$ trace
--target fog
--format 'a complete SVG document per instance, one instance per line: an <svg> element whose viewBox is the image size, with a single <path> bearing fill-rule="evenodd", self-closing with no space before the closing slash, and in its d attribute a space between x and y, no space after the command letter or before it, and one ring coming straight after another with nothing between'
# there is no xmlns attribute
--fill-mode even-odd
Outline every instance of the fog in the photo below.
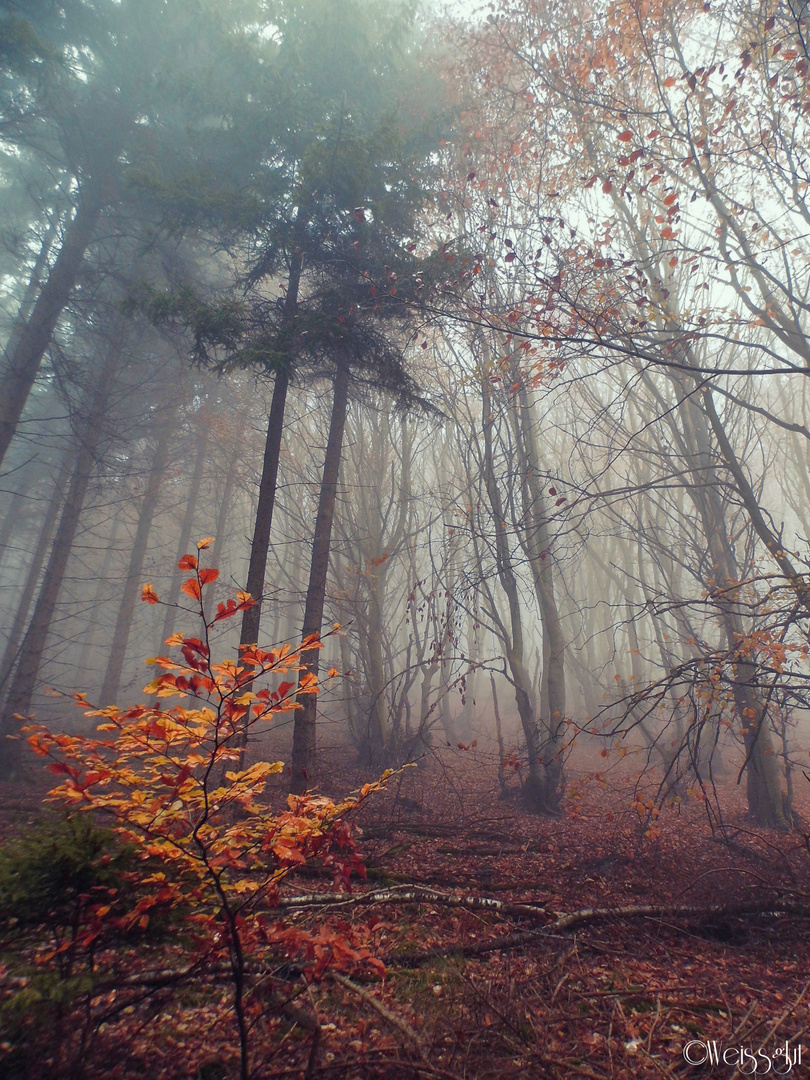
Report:
<svg viewBox="0 0 810 1080"><path fill-rule="evenodd" d="M473 739L494 756L518 755L526 806L556 813L578 754L629 752L659 778L659 798L707 781L716 757L746 768L751 813L764 824L785 824L794 772L806 753L807 465L803 115L799 88L775 98L770 59L698 67L703 49L734 48L734 23L708 12L683 21L680 44L662 31L646 44L649 79L607 21L602 38L553 12L500 12L466 29L463 12L424 14L414 24L351 5L309 3L254 22L234 4L198 20L185 5L96 3L41 7L26 23L12 8L3 100L3 505L0 541L5 734L29 714L57 727L76 723L61 695L81 690L100 706L138 700L148 657L166 652L165 637L189 630L177 562L203 536L214 538L209 563L220 571L209 605L242 588L260 602L222 630L215 647L236 657L238 642L297 643L332 628L306 667L337 670L296 715L293 787L318 775L317 739L379 770ZM756 146L745 143L753 107L773 110ZM152 583L164 607L139 603L142 584ZM4 768L13 777L23 766L16 740Z"/></svg>

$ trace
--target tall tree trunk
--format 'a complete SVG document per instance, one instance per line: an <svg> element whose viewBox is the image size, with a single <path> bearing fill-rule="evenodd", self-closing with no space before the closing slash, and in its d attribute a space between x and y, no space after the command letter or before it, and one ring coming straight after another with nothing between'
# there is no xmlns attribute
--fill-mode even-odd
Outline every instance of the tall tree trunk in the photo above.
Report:
<svg viewBox="0 0 810 1080"><path fill-rule="evenodd" d="M209 430L207 425L198 426L196 442L196 452L193 472L186 500L185 510L178 543L176 563L188 552L207 452ZM161 653L166 640L174 631L181 588L185 575L175 566L169 594L164 598L167 606L162 630L157 652Z"/></svg>
<svg viewBox="0 0 810 1080"><path fill-rule="evenodd" d="M269 416L263 463L246 586L246 590L258 603L244 612L241 626L240 645L252 645L258 642L269 545L274 508L286 401L290 375L286 369L281 369L276 374L273 394Z"/></svg>
<svg viewBox="0 0 810 1080"><path fill-rule="evenodd" d="M688 396L681 407L689 442L695 449L695 481L688 489L701 517L712 561L717 566L716 579L724 586L717 600L726 634L727 645L736 665L733 694L741 726L746 757L747 796L750 816L759 825L784 830L790 827L783 806L779 762L773 748L767 707L758 694L756 665L740 653L740 644L746 636L744 623L732 589L726 587L741 578L728 534L723 505L716 488L705 483L706 470L717 467L712 457L709 429L703 409Z"/></svg>
<svg viewBox="0 0 810 1080"><path fill-rule="evenodd" d="M717 473L721 467L730 472L753 529L794 588L800 605L810 611L810 592L766 522L753 491L716 412L710 387L706 385L698 357L684 334L684 341L667 361L677 359L685 369L695 369L691 375L682 374L673 366L666 371L681 400L677 413L682 420L687 461L694 474L688 492L701 517L707 544L718 570L715 576L725 583L739 581L739 569L728 530L723 503L716 488L706 483L706 477ZM773 749L767 708L756 689L756 665L738 655L733 694L738 712L746 754L747 790L750 817L758 824L783 830L790 826L784 810L778 761ZM730 592L718 599L730 654L738 654L740 640L745 636L745 624ZM645 259L654 261L658 258L632 216L627 203L614 192L613 201L626 223L628 236ZM679 318L660 282L652 287L658 312L656 322L659 333L670 335L679 327ZM772 323L771 328L790 347L805 357L805 341L800 349ZM714 203L722 221L730 222L714 195L706 196ZM719 446L721 461L712 452L711 434ZM700 389L700 402L695 401L694 388Z"/></svg>
<svg viewBox="0 0 810 1080"><path fill-rule="evenodd" d="M157 443L147 479L115 627L106 670L100 694L100 704L104 706L115 703L120 687L120 682L126 657L126 652L146 554L149 536L168 462L171 442L174 431L173 422L179 407L179 400L175 400L167 409L159 427Z"/></svg>
<svg viewBox="0 0 810 1080"><path fill-rule="evenodd" d="M90 700L96 700L99 686L96 680L96 673L100 668L94 670L92 684L89 678L90 672L90 658L98 649L96 638L99 621L99 615L103 605L105 594L109 588L109 579L118 536L123 520L119 513L114 519L111 530L104 546L104 557L98 572L98 577L91 604L90 616L83 634L82 649L76 664L76 670L84 686L93 690ZM131 458L130 463L121 478L121 487L124 487L130 470Z"/></svg>
<svg viewBox="0 0 810 1080"><path fill-rule="evenodd" d="M528 499L527 545L531 572L543 630L543 665L541 703L549 711L540 718L543 737L542 751L545 774L545 790L541 799L550 805L559 805L563 789L563 778L560 750L565 721L566 697L565 672L565 639L555 594L552 548L553 543L545 510L545 498L540 479L540 461L532 419L531 405L525 381L520 379L519 400L522 410L517 418L518 450L522 469L525 473Z"/></svg>
<svg viewBox="0 0 810 1080"><path fill-rule="evenodd" d="M0 463L2 463L16 430L57 322L70 297L105 201L104 192L107 182L106 178L88 180L82 187L76 212L66 229L62 246L27 320L21 319L6 352L3 374L0 380Z"/></svg>
<svg viewBox="0 0 810 1080"><path fill-rule="evenodd" d="M309 582L307 591L302 638L313 636L320 637L322 626L332 529L337 491L337 485L346 417L350 374L347 359L340 356L335 378L333 402L313 541ZM300 707L295 714L291 768L291 792L300 793L312 786L315 777L316 755L316 725L317 705L316 694L298 691L297 703ZM320 649L313 649L304 654L304 666L299 679L299 689L306 676L318 676Z"/></svg>
<svg viewBox="0 0 810 1080"><path fill-rule="evenodd" d="M3 351L6 361L17 350L22 335L27 325L42 287L42 280L59 226L62 215L54 215L44 235L40 248L14 320L7 342Z"/></svg>
<svg viewBox="0 0 810 1080"><path fill-rule="evenodd" d="M103 424L112 384L123 346L124 335L122 329L109 351L97 378L81 436L79 450L35 608L19 654L19 660L0 719L0 736L17 736L20 724L18 717L29 713L50 627L78 525L90 479L96 466L98 453L103 433ZM0 774L7 778L16 778L21 762L21 743L16 739L5 739L5 750L0 761Z"/></svg>
<svg viewBox="0 0 810 1080"><path fill-rule="evenodd" d="M286 402L292 364L292 355L276 371L268 425L247 580L245 590L258 602L243 613L239 645L252 645L258 643L268 553L274 508ZM306 225L306 216L299 206L294 227L295 253L292 260L284 304L284 325L291 339L298 311L298 298L303 267L303 235ZM247 728L242 733L242 746L246 746Z"/></svg>
<svg viewBox="0 0 810 1080"><path fill-rule="evenodd" d="M212 565L218 568L221 561L227 522L233 496L237 472L237 465L240 449L239 445L235 444L228 462L221 495L218 506L215 527L215 540L211 551Z"/></svg>
<svg viewBox="0 0 810 1080"><path fill-rule="evenodd" d="M525 791L527 805L535 812L556 813L558 804L556 783L549 785L543 758L541 737L535 715L530 677L525 667L522 618L517 580L505 528L506 519L495 470L492 438L493 416L489 379L485 377L481 381L484 443L484 480L493 518L498 579L507 597L510 615L509 630L502 626L500 635L504 643L519 715L527 746L529 773Z"/></svg>
<svg viewBox="0 0 810 1080"><path fill-rule="evenodd" d="M20 516L25 500L25 494L21 491L17 491L12 494L10 504L3 518L2 525L0 525L0 570L4 569L10 553L10 539L17 531L20 521Z"/></svg>
<svg viewBox="0 0 810 1080"><path fill-rule="evenodd" d="M64 488L76 457L71 448L64 457L40 532L38 540L20 597L2 661L0 665L0 689L5 685L12 672L27 622L30 609L47 555L53 533L64 499Z"/></svg>

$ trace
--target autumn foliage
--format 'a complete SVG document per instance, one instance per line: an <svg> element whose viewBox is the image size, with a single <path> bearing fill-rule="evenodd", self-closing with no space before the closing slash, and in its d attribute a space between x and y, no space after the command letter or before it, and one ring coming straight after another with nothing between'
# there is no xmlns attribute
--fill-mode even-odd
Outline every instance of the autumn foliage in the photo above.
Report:
<svg viewBox="0 0 810 1080"><path fill-rule="evenodd" d="M88 717L99 718L100 738L57 734L43 727L28 728L30 745L60 780L50 798L114 822L114 832L136 852L144 867L137 900L122 907L115 889L102 889L82 907L80 928L37 956L37 964L57 963L61 953L105 942L110 931L146 933L151 923L176 926L180 951L172 956L173 974L180 980L199 981L225 970L230 981L232 1018L238 1033L242 1077L248 1076L250 1045L269 998L286 1002L282 989L292 967L297 978L320 979L328 969L347 971L364 966L381 974L383 969L351 931L327 926L307 932L278 917L279 886L292 869L314 859L329 870L336 886L348 888L352 872L365 876L347 817L380 783L365 785L359 793L339 802L314 794L289 797L286 811L271 812L265 790L268 778L283 771L282 762L259 762L240 768L246 732L296 708L292 693L318 692L315 678L299 680L301 649L241 646L239 660L212 661L210 639L212 627L256 602L243 591L208 613L203 591L218 578L218 570L199 566L199 555L188 554L178 565L191 573L181 589L195 601L200 636L176 634L166 641L181 657L161 656L149 661L158 671L145 690L152 700L129 708L93 708L81 693L76 699ZM100 979L94 964L88 963L89 981L81 1000L90 1026L104 1013L95 989ZM160 602L152 586L145 585L141 596L148 603ZM273 980L268 973L281 964L286 976ZM256 689L258 682L269 677L276 685Z"/></svg>

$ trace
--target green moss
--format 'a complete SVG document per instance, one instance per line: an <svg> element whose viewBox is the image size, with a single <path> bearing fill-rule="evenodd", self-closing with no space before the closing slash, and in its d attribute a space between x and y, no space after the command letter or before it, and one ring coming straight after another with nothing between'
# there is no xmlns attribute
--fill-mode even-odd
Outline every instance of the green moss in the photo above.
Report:
<svg viewBox="0 0 810 1080"><path fill-rule="evenodd" d="M73 912L78 899L103 891L107 894L121 889L123 871L134 868L136 861L134 851L124 846L112 831L96 826L87 813L42 818L26 836L11 841L0 847L0 920L14 920L16 924L35 924L66 917Z"/></svg>

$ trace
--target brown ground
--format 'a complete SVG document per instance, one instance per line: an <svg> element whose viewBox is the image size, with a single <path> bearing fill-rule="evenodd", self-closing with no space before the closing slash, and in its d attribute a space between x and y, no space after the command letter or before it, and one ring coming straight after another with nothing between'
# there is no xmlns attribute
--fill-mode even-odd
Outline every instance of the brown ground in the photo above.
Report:
<svg viewBox="0 0 810 1080"><path fill-rule="evenodd" d="M619 1078L751 1075L751 1060L735 1071L740 1048L771 1055L773 1064L786 1073L784 1059L772 1056L787 1040L794 1055L804 1039L803 1060L789 1071L798 1077L810 1073L810 841L801 831L784 836L749 826L739 788L719 792L725 825L712 827L700 798L665 807L655 820L644 811L631 763L598 776L573 773L561 819L539 819L522 812L517 798L501 798L492 761L474 751L458 751L394 778L386 794L373 798L358 821L368 880L353 887L352 901L328 917L352 926L387 966L385 980L332 978L305 988L292 971L281 973L294 1003L284 1011L271 1001L254 1022L253 1063L256 1077L439 1077L471 1080L549 1077ZM172 1080L181 1076L218 1080L237 1075L225 984L206 998L179 987L157 989L126 1006L130 1011L96 1034L85 1058L87 1079ZM331 892L329 880L308 867L285 886L287 897ZM712 1039L731 1064L695 1067L684 1060L684 1046L693 1039L692 1059L704 1053L698 1044ZM330 767L330 787L345 792L361 782L352 768ZM327 916L317 906L285 914L295 924L313 928ZM499 911L470 905L472 897L501 901ZM810 823L810 800L801 793L797 809ZM20 828L23 808L6 817L7 828ZM600 908L567 922L559 916ZM406 893L406 884L436 891ZM373 890L376 902L359 902ZM756 1075L767 1072L761 1056Z"/></svg>

